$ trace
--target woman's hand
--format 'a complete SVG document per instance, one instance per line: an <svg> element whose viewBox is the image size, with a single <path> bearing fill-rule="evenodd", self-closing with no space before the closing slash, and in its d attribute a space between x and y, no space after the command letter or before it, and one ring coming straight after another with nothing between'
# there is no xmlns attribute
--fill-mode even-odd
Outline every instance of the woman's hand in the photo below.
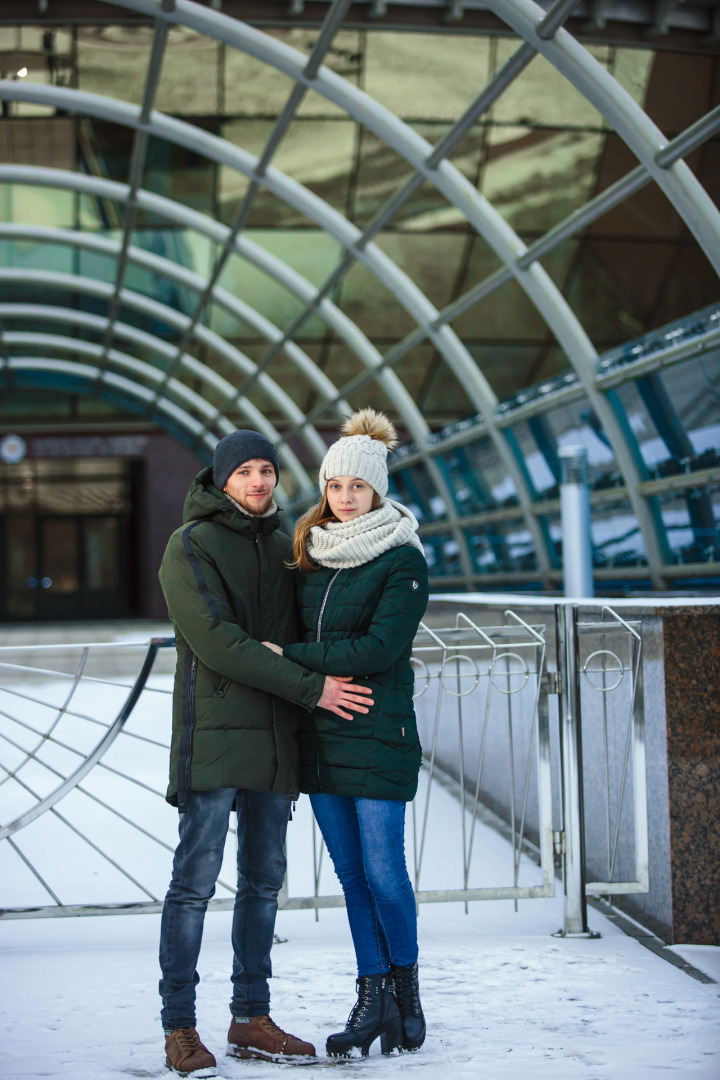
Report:
<svg viewBox="0 0 720 1080"><path fill-rule="evenodd" d="M283 649L278 645L268 641L263 641L262 644L281 656L283 655Z"/></svg>

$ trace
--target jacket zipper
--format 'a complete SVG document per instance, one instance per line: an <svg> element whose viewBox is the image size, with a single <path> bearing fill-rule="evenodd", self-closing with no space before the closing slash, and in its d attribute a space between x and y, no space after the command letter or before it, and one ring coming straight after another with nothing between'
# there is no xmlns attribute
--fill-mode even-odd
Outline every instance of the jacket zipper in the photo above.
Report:
<svg viewBox="0 0 720 1080"><path fill-rule="evenodd" d="M189 684L189 699L188 706L190 715L189 719L187 749L187 754L185 764L185 790L188 794L191 789L191 771L194 730L196 721L195 706L195 690L198 661L197 657L193 652L192 656L190 677Z"/></svg>
<svg viewBox="0 0 720 1080"><path fill-rule="evenodd" d="M340 568L335 573L326 587L319 614L316 632L316 641L321 641L321 633L322 621L330 590L342 568Z"/></svg>
<svg viewBox="0 0 720 1080"><path fill-rule="evenodd" d="M326 588L319 613L316 631L316 641L321 641L321 635L322 621L330 590L335 580L343 568L338 569L330 580ZM317 736L317 727L316 729L316 740L318 748L316 754L316 766L317 778L319 787L322 787L320 769L319 740Z"/></svg>

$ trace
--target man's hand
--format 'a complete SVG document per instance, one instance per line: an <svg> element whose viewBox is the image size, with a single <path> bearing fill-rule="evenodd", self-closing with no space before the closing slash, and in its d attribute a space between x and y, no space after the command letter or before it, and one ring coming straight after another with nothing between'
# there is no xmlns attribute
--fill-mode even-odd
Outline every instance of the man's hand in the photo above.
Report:
<svg viewBox="0 0 720 1080"><path fill-rule="evenodd" d="M332 712L347 720L353 720L352 714L343 710L350 709L354 712L367 713L374 702L369 696L371 692L369 687L353 684L350 676L344 677L338 677L326 676L323 693L316 705Z"/></svg>

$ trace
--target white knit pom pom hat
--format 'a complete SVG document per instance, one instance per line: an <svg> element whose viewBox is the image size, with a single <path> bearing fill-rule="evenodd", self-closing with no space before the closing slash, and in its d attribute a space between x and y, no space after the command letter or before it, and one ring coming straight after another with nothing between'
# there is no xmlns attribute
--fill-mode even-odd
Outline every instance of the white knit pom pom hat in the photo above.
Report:
<svg viewBox="0 0 720 1080"><path fill-rule="evenodd" d="M386 496L388 489L387 453L397 445L397 435L394 427L385 415L367 407L355 413L344 422L340 430L341 437L328 449L319 471L319 490L324 495L327 482L335 476L351 476L364 480L382 497Z"/></svg>

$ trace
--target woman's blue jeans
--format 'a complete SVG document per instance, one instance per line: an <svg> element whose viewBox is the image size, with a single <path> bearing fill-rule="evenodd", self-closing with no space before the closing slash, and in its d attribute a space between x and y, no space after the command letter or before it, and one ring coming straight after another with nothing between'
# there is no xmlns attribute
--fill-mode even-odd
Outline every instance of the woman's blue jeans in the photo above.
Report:
<svg viewBox="0 0 720 1080"><path fill-rule="evenodd" d="M398 966L412 965L418 958L416 902L406 868L404 846L405 803L401 801L317 794L310 796L314 813L344 892L349 922L356 955L359 976L389 972L391 963Z"/></svg>
<svg viewBox="0 0 720 1080"><path fill-rule="evenodd" d="M233 967L233 995L230 1007L233 1015L248 1017L269 1013L269 979L272 975L270 958L277 908L277 896L286 871L286 833L291 800L284 795L233 788L190 793L187 812L180 815L179 829L180 839L174 858L172 879L163 907L160 944L162 1019L164 1030L195 1026L195 989L199 979L197 966L207 905L214 893L222 861L231 810L235 802L237 813L237 888L232 925Z"/></svg>

